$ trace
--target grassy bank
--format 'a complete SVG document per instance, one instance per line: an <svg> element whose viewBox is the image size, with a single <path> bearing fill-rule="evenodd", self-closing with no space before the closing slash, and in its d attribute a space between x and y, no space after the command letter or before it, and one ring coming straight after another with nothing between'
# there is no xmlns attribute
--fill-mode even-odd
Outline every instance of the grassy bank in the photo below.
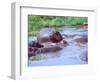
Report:
<svg viewBox="0 0 100 82"><path fill-rule="evenodd" d="M28 35L30 36L34 35L33 36L37 34L38 32L38 30L42 29L40 28L48 27L57 28L65 26L76 26L83 25L83 24L88 22L87 19L87 17L75 17L65 16L67 17L61 16L37 16L29 15L28 18Z"/></svg>

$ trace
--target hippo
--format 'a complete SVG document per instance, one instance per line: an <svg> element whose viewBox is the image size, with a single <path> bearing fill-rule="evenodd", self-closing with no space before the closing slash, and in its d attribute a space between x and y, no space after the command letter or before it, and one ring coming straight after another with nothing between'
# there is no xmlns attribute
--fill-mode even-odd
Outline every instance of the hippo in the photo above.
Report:
<svg viewBox="0 0 100 82"><path fill-rule="evenodd" d="M74 37L73 40L74 43L80 46L85 46L86 47L88 42L88 38L87 35L78 35Z"/></svg>
<svg viewBox="0 0 100 82"><path fill-rule="evenodd" d="M62 41L63 39L62 35L60 34L61 33L52 28L45 28L41 30L40 31L37 36L37 40L39 44L49 43L48 42L51 44L52 43L58 43Z"/></svg>
<svg viewBox="0 0 100 82"><path fill-rule="evenodd" d="M42 45L35 41L32 41L32 42L28 44L28 53L30 58L31 55L35 55L35 52L38 51L39 48L43 48L43 45Z"/></svg>
<svg viewBox="0 0 100 82"><path fill-rule="evenodd" d="M37 35L37 41L30 42L32 43L28 45L30 46L27 48L29 48L28 52L30 52L28 53L32 55L33 54L47 53L51 52L55 52L60 50L67 44L68 44L65 40L64 42L62 35L60 34L61 33L52 28L44 28L42 29L41 29Z"/></svg>

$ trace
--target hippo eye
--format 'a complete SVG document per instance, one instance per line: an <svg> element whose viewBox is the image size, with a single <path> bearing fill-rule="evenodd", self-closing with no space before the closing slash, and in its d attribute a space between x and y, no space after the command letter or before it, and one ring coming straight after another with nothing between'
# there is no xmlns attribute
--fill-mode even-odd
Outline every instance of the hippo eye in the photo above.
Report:
<svg viewBox="0 0 100 82"><path fill-rule="evenodd" d="M55 33L60 33L58 31Z"/></svg>
<svg viewBox="0 0 100 82"><path fill-rule="evenodd" d="M59 33L57 30L55 33Z"/></svg>

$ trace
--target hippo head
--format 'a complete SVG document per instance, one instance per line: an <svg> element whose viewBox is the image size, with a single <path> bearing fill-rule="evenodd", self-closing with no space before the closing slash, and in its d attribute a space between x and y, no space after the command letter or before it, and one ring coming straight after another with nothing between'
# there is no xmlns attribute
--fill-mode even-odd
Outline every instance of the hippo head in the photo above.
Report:
<svg viewBox="0 0 100 82"><path fill-rule="evenodd" d="M31 47L40 48L44 46L35 41L33 41L34 42L30 45Z"/></svg>
<svg viewBox="0 0 100 82"><path fill-rule="evenodd" d="M59 33L61 32L55 31L57 32L53 32L52 36L51 34L50 37L51 42L56 43L57 43L63 40L63 38L61 34Z"/></svg>

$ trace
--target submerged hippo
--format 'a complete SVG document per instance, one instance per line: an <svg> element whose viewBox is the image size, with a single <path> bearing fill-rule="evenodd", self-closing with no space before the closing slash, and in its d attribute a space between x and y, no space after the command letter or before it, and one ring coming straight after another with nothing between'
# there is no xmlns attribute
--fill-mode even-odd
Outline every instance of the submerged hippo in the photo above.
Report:
<svg viewBox="0 0 100 82"><path fill-rule="evenodd" d="M73 38L74 40L74 41L82 43L87 43L88 42L88 38L87 35L78 35Z"/></svg>
<svg viewBox="0 0 100 82"><path fill-rule="evenodd" d="M28 44L28 53L30 58L31 55L35 55L35 52L38 51L39 48L43 48L43 45L42 45L35 41L32 41L32 42Z"/></svg>
<svg viewBox="0 0 100 82"><path fill-rule="evenodd" d="M88 40L88 39L87 35L78 35L73 38L74 43L75 43L81 46L87 46Z"/></svg>

